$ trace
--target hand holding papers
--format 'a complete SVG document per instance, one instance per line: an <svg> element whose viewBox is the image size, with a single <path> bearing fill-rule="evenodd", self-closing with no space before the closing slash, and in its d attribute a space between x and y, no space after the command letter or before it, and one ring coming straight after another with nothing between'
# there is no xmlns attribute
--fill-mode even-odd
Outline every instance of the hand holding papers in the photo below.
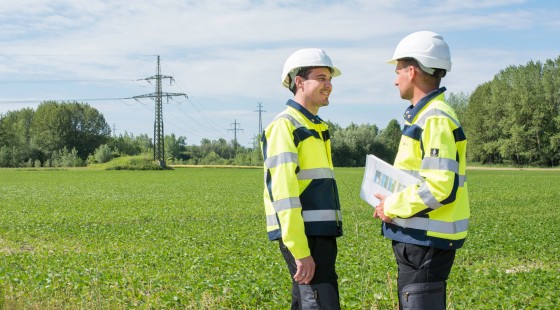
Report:
<svg viewBox="0 0 560 310"><path fill-rule="evenodd" d="M360 197L369 204L375 208L379 203L381 201L375 197L374 194L379 193L388 196L405 189L409 185L420 183L420 180L409 174L396 168L373 155L367 155L364 176L360 192Z"/></svg>

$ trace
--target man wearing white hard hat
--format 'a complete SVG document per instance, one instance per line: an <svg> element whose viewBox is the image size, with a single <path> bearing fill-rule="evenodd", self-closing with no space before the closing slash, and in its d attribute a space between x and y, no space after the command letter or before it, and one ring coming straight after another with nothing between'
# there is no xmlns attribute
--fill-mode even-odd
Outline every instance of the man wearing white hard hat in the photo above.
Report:
<svg viewBox="0 0 560 310"><path fill-rule="evenodd" d="M319 109L328 105L332 87L331 79L340 75L340 70L333 65L331 60L322 49L309 48L296 51L286 60L281 79L282 85L290 90L294 95L293 99L287 101L285 110L276 116L262 133L261 146L264 162L264 201L268 236L270 240L279 241L280 250L288 266L292 281L292 298L291 309L340 309L337 276L335 269L337 250L336 238L342 235L342 220L337 187L334 176L331 152L330 136L327 124L318 115Z"/></svg>
<svg viewBox="0 0 560 310"><path fill-rule="evenodd" d="M402 99L409 100L411 104L404 113L405 124L394 166L417 177L420 182L390 196L375 194L381 200L373 215L382 219L383 223L382 231L384 236L392 240L393 250L398 266L399 309L419 309L433 310L446 308L446 283L454 261L456 249L462 247L466 238L470 213L466 177L466 136L454 111L445 100L446 87L440 87L441 80L451 69L451 59L448 45L439 34L429 31L418 31L403 38L396 48L393 57L387 62L396 66L395 72L397 76L394 83L398 88Z"/></svg>

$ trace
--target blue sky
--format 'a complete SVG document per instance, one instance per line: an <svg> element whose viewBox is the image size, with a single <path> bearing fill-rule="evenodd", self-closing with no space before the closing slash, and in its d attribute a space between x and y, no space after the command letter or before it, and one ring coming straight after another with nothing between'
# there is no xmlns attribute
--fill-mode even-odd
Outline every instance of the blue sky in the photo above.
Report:
<svg viewBox="0 0 560 310"><path fill-rule="evenodd" d="M28 107L36 108L42 100L118 99L85 101L101 112L117 134L128 133L153 135L154 103L149 99L136 100L120 99L154 92L154 85L142 79L155 74L157 54L161 56L162 74L174 76L175 84L164 83L163 92L187 93L189 99L177 97L163 105L164 133L187 137L187 144L199 144L201 138L233 140L233 123L238 122L238 142L249 147L258 130L257 104L261 102L265 111L262 116L265 126L280 111L291 94L280 83L283 63L290 54L300 48L317 47L325 50L343 74L334 79L330 105L318 111L321 117L341 125L369 123L384 128L391 119L397 119L402 125L401 116L408 103L400 99L394 84L394 68L386 63L401 38L414 31L429 30L440 33L451 47L453 69L442 82L449 92L469 93L508 66L525 64L529 61L542 61L560 57L560 4L553 1L493 0L402 1L384 0L331 1L327 0L296 1L236 0L218 1L190 0L129 1L69 0L19 0L0 3L0 114Z"/></svg>

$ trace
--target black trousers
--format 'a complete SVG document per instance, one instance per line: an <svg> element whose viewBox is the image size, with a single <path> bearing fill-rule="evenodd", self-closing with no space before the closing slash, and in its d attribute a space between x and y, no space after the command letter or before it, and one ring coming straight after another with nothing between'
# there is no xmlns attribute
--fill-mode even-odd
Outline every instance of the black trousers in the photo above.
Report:
<svg viewBox="0 0 560 310"><path fill-rule="evenodd" d="M427 283L423 293L421 289L418 293L422 294L429 291L430 284L437 282L441 284L443 291L440 303L445 307L446 302L445 298L446 284L449 275L454 261L456 250L447 250L424 246L417 245L395 241L392 244L394 254L398 265L398 279L397 281L399 293L399 308L403 310L403 290L408 284ZM425 308L415 305L411 305L416 309L421 309ZM408 302L408 293L404 292L405 295ZM430 307L430 309L436 309L436 307Z"/></svg>
<svg viewBox="0 0 560 310"><path fill-rule="evenodd" d="M317 289L322 296L321 301L317 300L319 309L340 309L338 285L338 277L335 270L335 266L337 254L337 250L336 237L322 237L308 236L308 244L313 258L316 265L315 274L309 285L299 285L293 278L297 270L295 259L284 243L280 239L280 250L287 264L292 280L292 297L291 310L313 308L316 306L305 306L310 304L305 301L305 296L300 296L305 289L310 289L315 290L315 297L317 297Z"/></svg>

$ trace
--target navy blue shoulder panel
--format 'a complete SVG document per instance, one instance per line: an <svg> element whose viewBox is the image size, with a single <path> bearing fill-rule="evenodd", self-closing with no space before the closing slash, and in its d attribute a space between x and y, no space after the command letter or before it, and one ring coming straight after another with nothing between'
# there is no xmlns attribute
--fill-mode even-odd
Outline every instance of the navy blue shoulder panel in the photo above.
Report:
<svg viewBox="0 0 560 310"><path fill-rule="evenodd" d="M323 142L324 141L328 141L330 138L330 134L329 130L325 130L327 131L322 131Z"/></svg>
<svg viewBox="0 0 560 310"><path fill-rule="evenodd" d="M318 139L321 139L321 137L317 131L312 129L311 130L307 128L303 127L299 127L293 131L294 141L296 148L299 144L299 143L310 137L314 137Z"/></svg>
<svg viewBox="0 0 560 310"><path fill-rule="evenodd" d="M453 135L454 135L455 142L459 142L464 141L466 140L466 136L464 132L462 127L459 127L453 131Z"/></svg>
<svg viewBox="0 0 560 310"><path fill-rule="evenodd" d="M403 135L415 140L418 141L422 138L421 137L423 130L422 128L414 124L412 125L405 125L403 129Z"/></svg>

